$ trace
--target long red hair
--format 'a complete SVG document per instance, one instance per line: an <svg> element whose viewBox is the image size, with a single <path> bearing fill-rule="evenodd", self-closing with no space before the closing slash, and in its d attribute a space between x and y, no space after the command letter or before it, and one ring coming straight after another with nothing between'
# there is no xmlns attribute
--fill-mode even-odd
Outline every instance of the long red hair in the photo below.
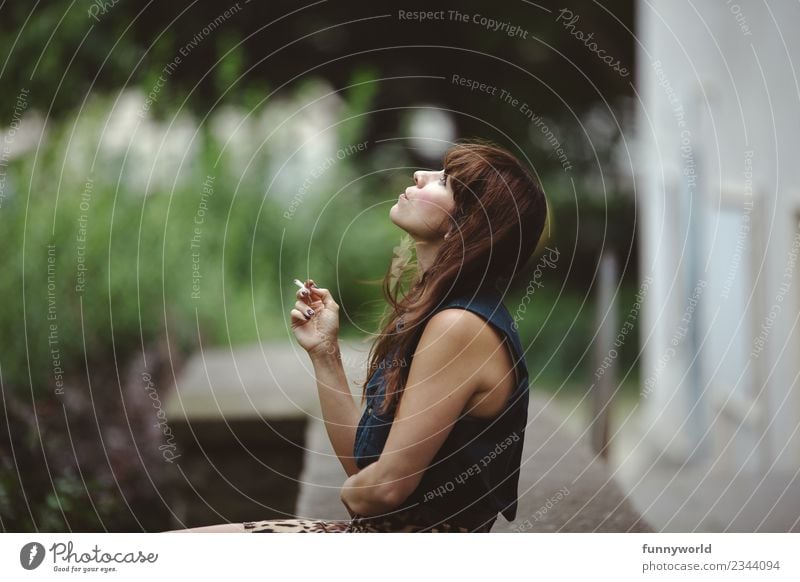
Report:
<svg viewBox="0 0 800 582"><path fill-rule="evenodd" d="M423 273L419 273L415 264L408 263L400 277L391 267L383 280L383 292L389 307L382 323L382 331L370 350L369 369L364 385L363 401L369 381L380 368L384 369L385 397L379 412L384 414L399 401L408 376L411 350L415 348L427 320L436 306L455 294L474 293L481 288L506 286L526 264L535 250L544 228L547 212L546 200L540 183L518 159L507 151L485 141L457 143L444 154L443 167L454 194L455 210L451 218L451 235L443 242L432 265ZM401 296L403 286L409 286L408 292Z"/></svg>

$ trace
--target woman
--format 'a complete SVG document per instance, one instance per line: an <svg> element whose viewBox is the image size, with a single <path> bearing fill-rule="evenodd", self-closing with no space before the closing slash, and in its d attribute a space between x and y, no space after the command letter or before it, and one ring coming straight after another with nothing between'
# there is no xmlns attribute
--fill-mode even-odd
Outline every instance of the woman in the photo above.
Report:
<svg viewBox="0 0 800 582"><path fill-rule="evenodd" d="M311 532L419 531L488 532L500 512L510 522L516 515L518 478L528 403L528 374L515 324L502 302L503 292L533 253L543 230L547 211L544 194L537 181L515 157L494 145L482 143L460 143L446 152L442 171L419 171L391 209L390 219L414 239L417 262L401 274L412 274L408 291L401 297L395 268L384 279L384 292L391 306L381 334L372 349L361 409L351 398L338 347L339 308L329 291L307 280L291 313L292 328L300 345L309 353L316 374L324 420L333 448L348 475L340 494L351 520L280 519L198 528L190 531Z"/></svg>

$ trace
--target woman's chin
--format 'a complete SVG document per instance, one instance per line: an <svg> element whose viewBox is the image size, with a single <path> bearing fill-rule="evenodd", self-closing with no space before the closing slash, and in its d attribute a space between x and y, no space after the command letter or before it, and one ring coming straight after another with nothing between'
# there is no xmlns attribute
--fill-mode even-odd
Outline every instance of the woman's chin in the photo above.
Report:
<svg viewBox="0 0 800 582"><path fill-rule="evenodd" d="M404 224L403 220L399 217L396 209L397 205L396 203L390 210L389 215L390 219L393 223L396 226L402 230L407 231Z"/></svg>

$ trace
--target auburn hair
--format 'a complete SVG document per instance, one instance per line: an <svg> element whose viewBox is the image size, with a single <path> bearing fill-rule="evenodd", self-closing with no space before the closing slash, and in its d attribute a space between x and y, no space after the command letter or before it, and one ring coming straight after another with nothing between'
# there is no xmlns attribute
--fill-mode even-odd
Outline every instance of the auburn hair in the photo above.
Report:
<svg viewBox="0 0 800 582"><path fill-rule="evenodd" d="M366 388L375 373L384 368L385 398L378 412L382 414L398 404L410 370L410 356L419 340L426 322L438 305L456 294L473 294L484 288L507 286L528 261L534 252L544 228L547 212L547 205L541 184L517 158L502 148L484 140L457 143L444 154L443 171L450 181L456 208L451 217L451 234L444 241L430 267L421 274L415 263L408 261L399 267L394 261L381 284L388 308L381 323L382 329L369 354L369 371L363 385L362 402L366 396ZM404 286L410 287L407 292L401 295Z"/></svg>

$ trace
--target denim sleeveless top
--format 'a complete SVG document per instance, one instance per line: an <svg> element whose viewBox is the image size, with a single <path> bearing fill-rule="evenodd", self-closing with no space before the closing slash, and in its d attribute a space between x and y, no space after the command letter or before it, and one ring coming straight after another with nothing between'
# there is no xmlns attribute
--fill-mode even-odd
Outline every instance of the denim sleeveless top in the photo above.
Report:
<svg viewBox="0 0 800 582"><path fill-rule="evenodd" d="M489 288L473 295L451 298L436 308L434 313L447 308L466 309L479 315L497 329L509 347L518 376L518 382L500 414L488 420L462 414L454 424L451 432L425 472L419 485L398 509L422 508L444 520L457 521L462 517L469 521L495 520L499 512L510 522L516 517L518 482L525 428L527 423L529 396L529 376L515 322L503 303L501 293ZM380 366L366 387L367 406L359 423L354 444L354 455L357 466L363 468L376 461L383 450L394 418L394 411L377 414L385 392L382 379L385 366Z"/></svg>

